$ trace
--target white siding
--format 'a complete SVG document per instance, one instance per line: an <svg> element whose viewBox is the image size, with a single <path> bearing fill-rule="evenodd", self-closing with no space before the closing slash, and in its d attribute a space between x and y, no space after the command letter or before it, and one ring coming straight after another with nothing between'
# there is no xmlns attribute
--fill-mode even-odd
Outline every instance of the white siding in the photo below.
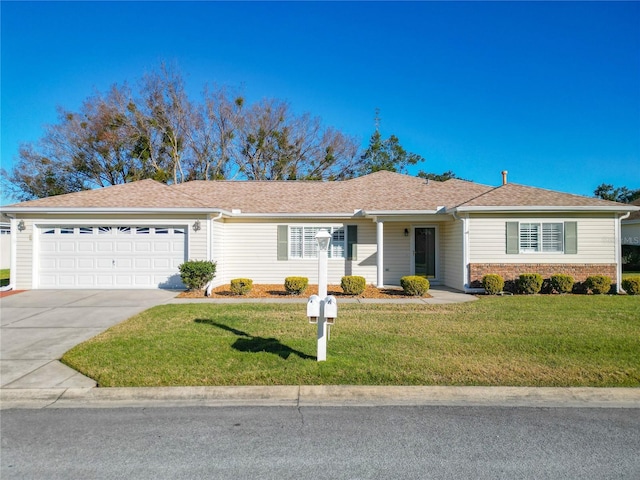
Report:
<svg viewBox="0 0 640 480"><path fill-rule="evenodd" d="M224 245L224 230L225 226L222 221L212 221L212 230L211 259L216 262L216 277L214 278L213 285L217 286L225 283L225 268Z"/></svg>
<svg viewBox="0 0 640 480"><path fill-rule="evenodd" d="M464 290L464 270L463 239L463 224L461 220L457 220L452 222L443 224L441 230L441 243L443 254L443 282L445 285L455 289Z"/></svg>
<svg viewBox="0 0 640 480"><path fill-rule="evenodd" d="M374 283L376 274L375 259L375 225L368 221L327 222L313 221L288 222L284 221L244 221L237 219L227 219L224 224L223 243L224 271L216 283L229 283L231 279L242 277L251 278L256 284L282 284L287 276L301 276L309 278L309 282L313 284L317 283L318 265L317 259L299 259L277 260L277 225L304 226L335 226L358 225L357 260L352 262L344 259L330 258L328 262L328 283L338 285L343 275L360 275L365 277L368 283Z"/></svg>
<svg viewBox="0 0 640 480"><path fill-rule="evenodd" d="M411 235L404 237L404 231L406 227L411 233L411 225L404 223L384 222L384 240L383 257L384 275L383 280L385 285L400 285L400 278L411 274L413 255L411 249Z"/></svg>
<svg viewBox="0 0 640 480"><path fill-rule="evenodd" d="M615 243L616 220L612 215L592 217L579 216L543 215L534 216L516 215L505 216L480 215L469 218L469 263L615 263L616 247ZM534 253L506 254L506 225L507 221L532 222L554 222L577 221L578 253L569 255L558 253Z"/></svg>

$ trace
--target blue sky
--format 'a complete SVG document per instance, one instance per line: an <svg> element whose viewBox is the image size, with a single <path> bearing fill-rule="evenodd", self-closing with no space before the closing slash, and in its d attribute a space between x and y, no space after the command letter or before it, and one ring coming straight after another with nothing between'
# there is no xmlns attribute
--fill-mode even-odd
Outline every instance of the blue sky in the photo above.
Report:
<svg viewBox="0 0 640 480"><path fill-rule="evenodd" d="M206 83L241 87L249 101L273 97L289 101L295 111L309 113L361 140L364 148L374 128L375 109L380 108L382 136L397 135L405 148L427 159L418 169L439 173L452 169L458 176L491 185L499 185L501 170L508 170L511 182L588 195L602 182L640 189L640 2L281 2L1 2L1 166L10 169L21 142L38 141L45 125L56 121L56 105L75 110L93 91L104 91L114 83L132 83L164 61L177 63L195 97Z"/></svg>

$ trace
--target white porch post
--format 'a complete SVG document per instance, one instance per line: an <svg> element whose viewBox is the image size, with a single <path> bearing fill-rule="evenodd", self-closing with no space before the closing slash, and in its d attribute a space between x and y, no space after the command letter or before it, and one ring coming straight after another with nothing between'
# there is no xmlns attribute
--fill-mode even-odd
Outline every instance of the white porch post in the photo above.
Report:
<svg viewBox="0 0 640 480"><path fill-rule="evenodd" d="M376 233L377 253L376 257L377 269L377 288L384 288L384 269L383 240L383 222L380 220L376 220Z"/></svg>

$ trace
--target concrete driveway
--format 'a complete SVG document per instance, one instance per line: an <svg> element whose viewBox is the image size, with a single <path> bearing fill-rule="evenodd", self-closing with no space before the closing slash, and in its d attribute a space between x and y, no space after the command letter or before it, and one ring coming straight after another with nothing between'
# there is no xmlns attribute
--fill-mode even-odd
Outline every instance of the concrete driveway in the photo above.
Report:
<svg viewBox="0 0 640 480"><path fill-rule="evenodd" d="M142 311L153 306L170 302L176 296L176 292L161 290L30 290L0 299L0 388L20 388L91 387L96 385L94 381L57 361L67 350Z"/></svg>

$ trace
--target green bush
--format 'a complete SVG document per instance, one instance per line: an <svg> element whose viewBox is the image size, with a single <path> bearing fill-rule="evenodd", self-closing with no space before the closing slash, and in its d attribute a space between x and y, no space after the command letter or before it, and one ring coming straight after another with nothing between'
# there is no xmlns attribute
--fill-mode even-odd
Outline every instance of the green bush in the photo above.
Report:
<svg viewBox="0 0 640 480"><path fill-rule="evenodd" d="M400 279L400 282L405 294L412 296L422 296L427 293L430 287L430 283L426 278L418 276L405 276Z"/></svg>
<svg viewBox="0 0 640 480"><path fill-rule="evenodd" d="M178 266L182 282L190 290L203 290L209 282L215 277L216 266L216 262L204 260L189 260Z"/></svg>
<svg viewBox="0 0 640 480"><path fill-rule="evenodd" d="M491 295L495 295L503 291L505 283L503 277L499 275L495 274L486 274L482 279L482 284L487 294Z"/></svg>
<svg viewBox="0 0 640 480"><path fill-rule="evenodd" d="M586 287L594 294L606 294L610 291L611 287L611 278L607 276L601 275L595 275L587 278L585 282Z"/></svg>
<svg viewBox="0 0 640 480"><path fill-rule="evenodd" d="M543 278L540 274L534 273L526 273L519 276L518 285L520 292L524 294L535 294L539 293L542 287L543 282Z"/></svg>
<svg viewBox="0 0 640 480"><path fill-rule="evenodd" d="M343 276L341 279L341 287L345 295L359 295L363 293L366 287L366 281L364 277L360 276Z"/></svg>
<svg viewBox="0 0 640 480"><path fill-rule="evenodd" d="M253 283L252 279L244 278L238 278L236 279L232 279L230 283L230 289L233 294L238 295L245 295L249 293L252 289Z"/></svg>
<svg viewBox="0 0 640 480"><path fill-rule="evenodd" d="M626 292L627 294L632 295L640 295L640 276L631 276L633 277L628 277L622 280L622 287Z"/></svg>
<svg viewBox="0 0 640 480"><path fill-rule="evenodd" d="M308 278L304 277L297 277L291 276L293 277L286 277L284 284L285 289L289 294L300 295L307 289L308 285Z"/></svg>
<svg viewBox="0 0 640 480"><path fill-rule="evenodd" d="M572 292L575 281L573 277L569 275L563 274L558 274L551 276L550 282L552 289L559 293L570 293Z"/></svg>

